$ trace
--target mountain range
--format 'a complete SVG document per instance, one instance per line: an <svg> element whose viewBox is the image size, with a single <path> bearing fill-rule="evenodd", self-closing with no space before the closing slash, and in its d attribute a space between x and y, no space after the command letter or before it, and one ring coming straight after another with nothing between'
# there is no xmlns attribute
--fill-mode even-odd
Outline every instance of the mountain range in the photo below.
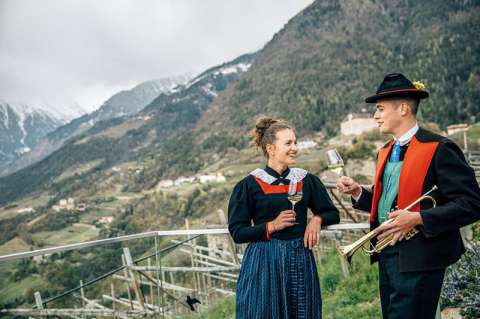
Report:
<svg viewBox="0 0 480 319"><path fill-rule="evenodd" d="M65 123L65 120L59 117L39 108L35 108L24 104L13 104L0 100L0 162L3 165L10 163L36 146L43 137Z"/></svg>
<svg viewBox="0 0 480 319"><path fill-rule="evenodd" d="M28 148L23 147L21 139L12 127L5 129L5 137L9 134L14 135L9 140L19 145L19 150L13 154L9 152L10 157L0 164L0 176L10 174L18 170L34 163L40 160L59 148L69 139L85 131L93 126L98 122L120 117L123 117L135 114L147 105L160 94L171 91L176 87L185 83L190 79L189 75L178 76L147 81L140 84L131 89L118 92L107 100L96 110L90 113L85 114L68 122L57 120L56 125L49 125L38 122L34 139L28 146ZM56 118L44 110L35 110L34 114L45 114L44 118ZM8 147L8 143L0 143L0 146ZM3 117L0 112L0 119Z"/></svg>
<svg viewBox="0 0 480 319"><path fill-rule="evenodd" d="M97 114L104 114L101 107L95 114L83 116L60 128L47 136L50 141L59 141L57 145L63 143L59 148L38 162L0 179L0 192L3 192L0 204L28 194L34 191L55 190L59 196L63 196L79 187L85 187L82 178L75 182L75 176L55 183L56 178L73 167L94 161L98 163L92 170L85 173L83 177L94 176L101 179L101 175L97 173L123 162L134 161L141 163L152 158L157 159L165 146L188 133L216 97L248 70L254 58L255 54L246 54L232 61L207 70L185 84L176 86L173 90L160 94L138 113L128 116L117 117L95 122ZM195 160L188 165L190 170L196 169ZM179 143L177 147L183 147ZM71 183L78 185L73 187Z"/></svg>
<svg viewBox="0 0 480 319"><path fill-rule="evenodd" d="M423 81L431 97L420 105L420 117L425 121L437 122L443 129L447 125L462 122L475 122L480 120L480 107L477 101L480 93L480 42L474 41L480 31L480 3L476 1L443 0L437 1L392 0L386 1L365 0L361 1L318 0L290 20L261 50L210 69L184 85L156 97L137 114L98 122L80 129L90 118L81 118L73 121L66 127L48 135L49 140L59 139L61 147L39 162L0 179L0 203L4 204L33 192L47 191L62 196L102 180L102 172L120 163L135 162L143 168L142 173L123 187L134 192L150 188L163 178L193 173L206 167L226 153L245 148L248 144L248 132L253 126L256 118L262 114L286 119L295 126L299 136L322 132L328 137L337 134L340 122L346 114L370 107L363 102L365 97L373 94L386 73L401 72L411 79ZM92 161L102 163L81 176L56 183L54 179L73 166Z"/></svg>

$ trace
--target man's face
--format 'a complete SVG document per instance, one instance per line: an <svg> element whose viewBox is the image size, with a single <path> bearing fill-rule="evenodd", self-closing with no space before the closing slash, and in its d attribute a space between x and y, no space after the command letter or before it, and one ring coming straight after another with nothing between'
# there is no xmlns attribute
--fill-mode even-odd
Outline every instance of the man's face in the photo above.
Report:
<svg viewBox="0 0 480 319"><path fill-rule="evenodd" d="M399 101L393 100L379 100L376 105L376 110L374 114L374 119L379 126L380 132L386 134L393 134L400 125L403 118L402 115L402 109L399 105Z"/></svg>

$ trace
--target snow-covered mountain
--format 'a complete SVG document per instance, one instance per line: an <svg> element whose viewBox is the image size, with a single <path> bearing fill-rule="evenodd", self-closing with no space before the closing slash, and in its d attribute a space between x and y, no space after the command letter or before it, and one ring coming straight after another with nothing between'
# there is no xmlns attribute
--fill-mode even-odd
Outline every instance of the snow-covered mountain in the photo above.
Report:
<svg viewBox="0 0 480 319"><path fill-rule="evenodd" d="M37 145L40 140L49 133L65 123L65 119L39 108L24 104L15 104L0 100L0 160L3 165L14 160L23 154L28 152Z"/></svg>
<svg viewBox="0 0 480 319"><path fill-rule="evenodd" d="M190 76L186 75L175 77L153 80L142 83L129 90L122 91L114 95L110 98L96 111L92 113L94 121L96 122L113 118L131 115L135 114L141 110L155 98L162 93L167 93L173 90L178 86L183 84L190 80Z"/></svg>
<svg viewBox="0 0 480 319"><path fill-rule="evenodd" d="M138 166L143 166L146 178L136 180L130 184L141 189L147 189L158 183L158 178L168 174L191 174L200 167L206 149L212 149L218 146L228 149L230 141L225 141L216 136L205 143L194 144L197 124L213 105L217 99L222 98L224 92L235 85L245 74L255 57L255 53L243 55L231 61L207 70L188 83L180 85L173 90L159 95L139 112L131 116L96 122L93 127L65 141L55 152L32 165L0 179L0 205L4 204L41 188L45 189L49 187L56 188L55 179L75 167L94 161L103 163L94 170L82 173L86 182L89 174L108 174L113 167L128 162L136 162ZM82 183L81 187L89 188L93 185L88 182ZM175 164L180 161L187 161L186 165L180 167ZM48 135L48 140L52 142L51 136L57 132Z"/></svg>
<svg viewBox="0 0 480 319"><path fill-rule="evenodd" d="M142 83L129 90L121 91L114 95L101 105L99 109L91 113L83 115L70 121L66 124L56 126L51 130L41 136L36 145L28 146L29 152L25 152L20 157L18 152L6 162L0 162L0 176L9 174L36 162L61 147L65 141L89 129L99 122L121 117L133 115L140 111L162 93L167 94L175 90L177 86L186 84L190 79L190 75L183 75L174 77L160 79L148 81ZM4 142L0 138L0 152ZM54 114L58 114L62 110L56 109Z"/></svg>

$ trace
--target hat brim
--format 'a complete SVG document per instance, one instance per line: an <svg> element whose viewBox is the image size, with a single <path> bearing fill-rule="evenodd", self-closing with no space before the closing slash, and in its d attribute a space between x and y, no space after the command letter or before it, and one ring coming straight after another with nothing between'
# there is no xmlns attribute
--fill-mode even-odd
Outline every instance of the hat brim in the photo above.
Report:
<svg viewBox="0 0 480 319"><path fill-rule="evenodd" d="M368 97L365 100L366 103L376 103L378 100L398 97L401 98L407 98L405 97L413 98L419 100L424 99L429 97L429 93L425 91L414 89L399 89L401 90L396 90L384 92Z"/></svg>

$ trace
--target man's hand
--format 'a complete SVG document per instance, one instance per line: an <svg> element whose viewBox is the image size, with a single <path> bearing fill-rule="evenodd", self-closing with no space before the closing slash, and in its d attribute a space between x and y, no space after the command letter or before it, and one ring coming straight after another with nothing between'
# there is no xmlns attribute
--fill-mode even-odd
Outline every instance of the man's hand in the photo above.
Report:
<svg viewBox="0 0 480 319"><path fill-rule="evenodd" d="M360 196L361 192L361 188L360 184L356 182L351 178L346 176L342 176L337 180L336 185L337 190L345 194L348 194L354 197L356 197Z"/></svg>
<svg viewBox="0 0 480 319"><path fill-rule="evenodd" d="M388 224L383 224L378 227L381 233L378 237L379 241L380 240L387 237L393 233L393 238L390 245L393 246L399 241L402 241L407 233L413 228L418 225L424 224L420 214L417 212L413 212L405 210L396 210L389 214L389 219L395 219L394 221Z"/></svg>
<svg viewBox="0 0 480 319"><path fill-rule="evenodd" d="M314 247L320 244L320 236L321 226L322 220L320 216L316 215L314 215L310 220L306 228L304 236L304 247L310 249L310 250Z"/></svg>

